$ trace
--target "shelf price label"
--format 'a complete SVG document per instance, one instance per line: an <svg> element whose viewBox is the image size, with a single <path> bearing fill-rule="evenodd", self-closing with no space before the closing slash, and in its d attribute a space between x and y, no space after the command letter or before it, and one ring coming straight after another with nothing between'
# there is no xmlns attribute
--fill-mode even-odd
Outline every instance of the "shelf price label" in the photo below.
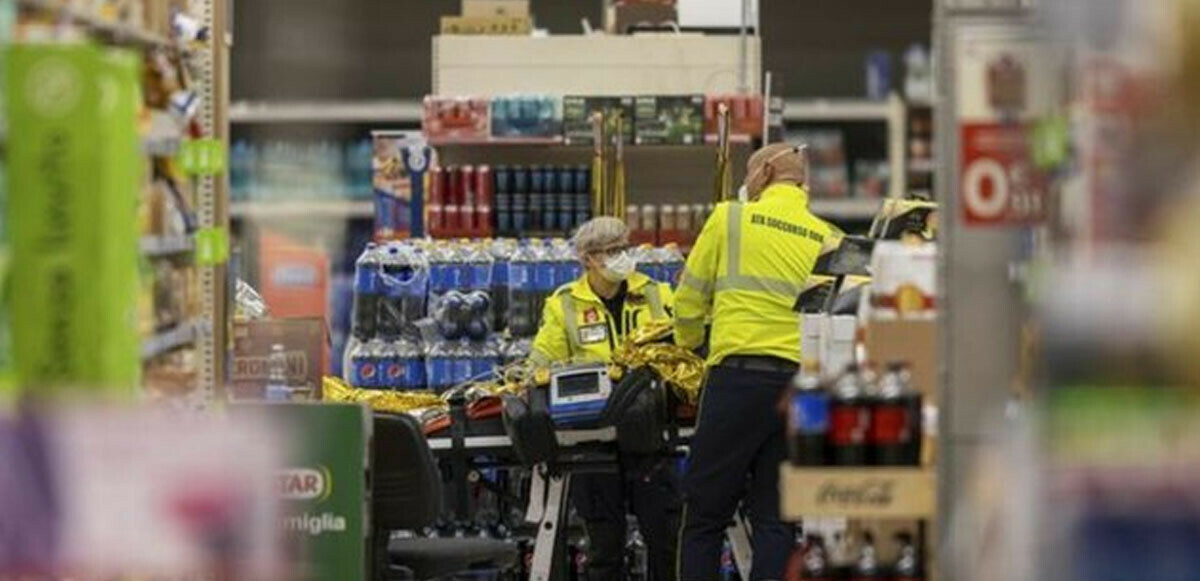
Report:
<svg viewBox="0 0 1200 581"><path fill-rule="evenodd" d="M1029 127L1026 123L964 123L960 125L961 165L959 196L965 224L972 226L1010 225L1039 223L1045 218L1047 176L1032 163L1030 154Z"/></svg>
<svg viewBox="0 0 1200 581"><path fill-rule="evenodd" d="M184 141L181 146L178 156L178 162L185 173L196 176L211 176L218 175L224 172L226 167L227 153L224 142L217 139L197 139Z"/></svg>

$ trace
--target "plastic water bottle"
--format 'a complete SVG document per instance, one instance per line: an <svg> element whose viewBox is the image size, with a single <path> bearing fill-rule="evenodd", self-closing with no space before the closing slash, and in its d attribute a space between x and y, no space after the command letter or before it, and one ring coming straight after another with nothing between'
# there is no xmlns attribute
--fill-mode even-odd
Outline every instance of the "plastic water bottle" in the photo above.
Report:
<svg viewBox="0 0 1200 581"><path fill-rule="evenodd" d="M372 183L373 146L371 139L361 139L352 144L348 149L347 154L346 165L348 175L347 180L351 187L352 196L358 198L366 198L370 196L373 188Z"/></svg>
<svg viewBox="0 0 1200 581"><path fill-rule="evenodd" d="M534 281L534 268L537 255L530 245L522 245L513 253L508 270L509 289L508 312L509 332L516 337L531 337L536 333L538 314L535 310Z"/></svg>
<svg viewBox="0 0 1200 581"><path fill-rule="evenodd" d="M349 346L348 350L346 370L348 383L354 387L363 388L374 388L378 386L379 374L374 349L378 344L377 340L359 341Z"/></svg>
<svg viewBox="0 0 1200 581"><path fill-rule="evenodd" d="M574 228L588 221L591 217L591 175L590 168L585 165L575 167L574 174L574 183L575 213Z"/></svg>
<svg viewBox="0 0 1200 581"><path fill-rule="evenodd" d="M478 378L486 378L500 365L500 346L497 339L491 339L474 344L475 351L472 366L472 376Z"/></svg>
<svg viewBox="0 0 1200 581"><path fill-rule="evenodd" d="M354 291L351 331L363 343L376 335L381 291L380 257L375 243L367 243L366 247L355 262Z"/></svg>
<svg viewBox="0 0 1200 581"><path fill-rule="evenodd" d="M456 290L465 291L469 289L470 269L467 259L467 250L464 245L452 243L446 246L445 256L447 267L445 284L448 290Z"/></svg>
<svg viewBox="0 0 1200 581"><path fill-rule="evenodd" d="M466 288L475 291L487 291L491 289L492 268L494 260L486 248L481 244L472 244L464 249L464 258L467 268Z"/></svg>
<svg viewBox="0 0 1200 581"><path fill-rule="evenodd" d="M677 286L680 280L681 274L686 262L683 254L675 243L670 243L658 249L659 261L661 272L664 278L663 281L669 283L673 288Z"/></svg>
<svg viewBox="0 0 1200 581"><path fill-rule="evenodd" d="M577 262L575 255L570 245L565 240L557 239L552 243L551 252L553 258L555 271L554 276L554 288L551 292L561 286L570 283L578 278L575 274Z"/></svg>
<svg viewBox="0 0 1200 581"><path fill-rule="evenodd" d="M403 371L395 339L390 338L380 339L377 345L375 354L378 378L376 388L392 390L398 389L402 379Z"/></svg>
<svg viewBox="0 0 1200 581"><path fill-rule="evenodd" d="M516 362L525 360L531 354L532 348L532 340L528 338L520 338L511 340L502 346L501 357L501 361L503 365L507 365Z"/></svg>
<svg viewBox="0 0 1200 581"><path fill-rule="evenodd" d="M248 185L253 165L251 157L251 144L244 140L238 140L231 149L229 168L230 194L233 200L243 200L248 198Z"/></svg>
<svg viewBox="0 0 1200 581"><path fill-rule="evenodd" d="M264 396L267 401L290 401L292 389L287 385L287 358L282 345L277 343L272 345L270 354L267 361L268 378L266 383Z"/></svg>
<svg viewBox="0 0 1200 581"><path fill-rule="evenodd" d="M450 251L447 243L442 242L434 245L429 251L429 294L439 296L447 292L451 289L450 283L452 275L452 266L450 262Z"/></svg>

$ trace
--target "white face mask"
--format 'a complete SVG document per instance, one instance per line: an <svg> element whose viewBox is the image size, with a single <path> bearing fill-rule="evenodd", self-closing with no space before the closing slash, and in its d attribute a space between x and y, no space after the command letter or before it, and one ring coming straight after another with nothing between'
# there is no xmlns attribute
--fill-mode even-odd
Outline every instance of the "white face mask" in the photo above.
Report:
<svg viewBox="0 0 1200 581"><path fill-rule="evenodd" d="M600 272L603 277L612 282L619 282L627 279L636 269L637 264L636 260L629 251L624 251L606 258Z"/></svg>

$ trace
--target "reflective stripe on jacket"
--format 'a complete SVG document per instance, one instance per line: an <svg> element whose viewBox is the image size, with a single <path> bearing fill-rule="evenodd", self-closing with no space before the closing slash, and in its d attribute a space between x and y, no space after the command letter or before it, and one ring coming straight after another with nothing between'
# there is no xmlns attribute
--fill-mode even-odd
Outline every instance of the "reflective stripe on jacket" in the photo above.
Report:
<svg viewBox="0 0 1200 581"><path fill-rule="evenodd" d="M627 292L619 319L609 314L602 299L590 288L585 275L578 280L559 287L546 302L543 312L541 325L532 345L532 358L543 363L580 362L609 362L614 349L620 345L628 333L647 320L668 318L673 296L669 285L656 282L641 273L633 273L627 281Z"/></svg>
<svg viewBox="0 0 1200 581"><path fill-rule="evenodd" d="M675 297L675 341L684 347L697 348L703 341L706 321L712 324L707 365L714 365L729 355L767 355L800 362L800 321L792 308L812 270L823 244L831 237L831 227L809 212L807 192L791 184L774 184L765 189L759 200L747 203L729 202L719 204L704 226L690 254Z"/></svg>

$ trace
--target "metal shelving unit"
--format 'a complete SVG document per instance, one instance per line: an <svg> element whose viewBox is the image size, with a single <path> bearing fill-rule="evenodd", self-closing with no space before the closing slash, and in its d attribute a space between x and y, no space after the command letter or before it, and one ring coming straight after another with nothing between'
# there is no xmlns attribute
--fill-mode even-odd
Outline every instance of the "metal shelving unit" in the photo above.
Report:
<svg viewBox="0 0 1200 581"><path fill-rule="evenodd" d="M141 239L139 245L142 254L151 258L175 256L192 252L195 247L195 242L193 237L189 235L181 236L146 236Z"/></svg>
<svg viewBox="0 0 1200 581"><path fill-rule="evenodd" d="M316 218L335 219L370 218L374 216L374 206L372 200L323 200L319 201L281 200L277 201L234 201L231 207L231 217L235 219L260 220L299 218Z"/></svg>
<svg viewBox="0 0 1200 581"><path fill-rule="evenodd" d="M184 321L170 329L153 335L143 342L141 354L143 360L148 360L191 344L202 335L201 330L205 328L205 324L201 320Z"/></svg>
<svg viewBox="0 0 1200 581"><path fill-rule="evenodd" d="M238 102L231 104L229 110L229 122L237 124L308 123L402 123L420 124L422 108L420 100L370 100L359 101Z"/></svg>
<svg viewBox="0 0 1200 581"><path fill-rule="evenodd" d="M91 12L61 1L49 0L18 0L18 6L23 9L42 11L84 27L94 33L104 36L117 43L124 43L155 48L186 50L186 48L173 42L163 36L136 26L103 18Z"/></svg>

